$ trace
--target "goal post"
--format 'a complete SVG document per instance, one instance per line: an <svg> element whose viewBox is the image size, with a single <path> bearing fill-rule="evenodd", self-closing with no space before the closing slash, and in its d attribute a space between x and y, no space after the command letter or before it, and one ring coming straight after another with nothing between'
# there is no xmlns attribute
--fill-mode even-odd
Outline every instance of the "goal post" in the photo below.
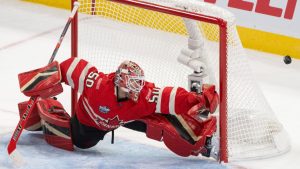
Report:
<svg viewBox="0 0 300 169"><path fill-rule="evenodd" d="M205 72L209 77L205 82L215 84L220 97L220 104L216 114L219 121L218 134L220 141L220 160L224 162L236 160L268 157L287 152L290 148L287 134L271 109L255 81L247 62L246 55L239 38L236 28L234 16L228 11L210 4L193 0L110 0L78 0L81 5L72 25L72 57L80 57L89 61L101 71L105 73L113 72L122 61L128 59L137 62L144 69L147 80L153 82L158 86L180 86L188 89L188 81L187 76L194 72L191 68L177 62L178 56L185 54L190 55L192 59L187 64L195 60L205 63ZM78 93L72 92L72 114L74 111Z"/></svg>
<svg viewBox="0 0 300 169"><path fill-rule="evenodd" d="M74 15L73 20L71 23L71 57L78 57L78 12ZM73 117L75 112L77 101L78 100L78 96L77 91L76 93L74 89L71 89L71 116ZM78 0L71 0L72 10L74 6L74 3Z"/></svg>

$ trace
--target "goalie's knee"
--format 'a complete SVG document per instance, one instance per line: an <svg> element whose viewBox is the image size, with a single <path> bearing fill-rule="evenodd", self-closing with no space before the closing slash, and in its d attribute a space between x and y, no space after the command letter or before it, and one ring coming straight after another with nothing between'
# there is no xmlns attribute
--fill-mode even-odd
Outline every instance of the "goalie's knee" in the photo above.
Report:
<svg viewBox="0 0 300 169"><path fill-rule="evenodd" d="M47 98L49 99L44 99L40 100L37 104L38 111L41 118L41 123L44 135L44 137L47 143L53 146L67 150L73 151L73 146L71 134L70 122L70 118L69 114L65 111L62 105L57 101L51 98Z"/></svg>

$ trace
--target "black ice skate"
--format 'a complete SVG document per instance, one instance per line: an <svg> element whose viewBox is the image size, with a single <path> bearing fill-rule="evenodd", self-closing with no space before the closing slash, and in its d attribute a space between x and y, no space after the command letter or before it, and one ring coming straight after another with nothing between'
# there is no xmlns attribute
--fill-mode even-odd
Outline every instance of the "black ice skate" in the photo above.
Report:
<svg viewBox="0 0 300 169"><path fill-rule="evenodd" d="M215 135L214 135L210 137L208 137L207 136L206 141L205 145L201 151L201 155L207 157L211 157L218 161L219 161L219 141Z"/></svg>

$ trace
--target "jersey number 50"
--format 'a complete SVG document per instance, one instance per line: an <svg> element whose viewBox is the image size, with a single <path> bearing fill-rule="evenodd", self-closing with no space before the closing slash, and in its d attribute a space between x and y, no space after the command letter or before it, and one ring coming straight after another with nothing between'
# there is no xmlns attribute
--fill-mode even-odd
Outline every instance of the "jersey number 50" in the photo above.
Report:
<svg viewBox="0 0 300 169"><path fill-rule="evenodd" d="M98 78L99 74L95 72L90 72L87 78L86 82L86 86L90 88L93 86L95 80Z"/></svg>

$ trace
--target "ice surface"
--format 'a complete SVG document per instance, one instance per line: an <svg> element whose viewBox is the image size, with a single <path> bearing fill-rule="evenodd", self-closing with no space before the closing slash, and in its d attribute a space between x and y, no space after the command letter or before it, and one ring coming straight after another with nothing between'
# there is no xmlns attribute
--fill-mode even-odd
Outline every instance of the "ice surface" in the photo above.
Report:
<svg viewBox="0 0 300 169"><path fill-rule="evenodd" d="M41 132L31 132L25 131L20 138L17 149L22 156L22 160L26 162L20 168L32 169L37 168L50 169L54 168L59 169L77 168L92 169L98 168L101 169L137 169L141 168L146 169L157 169L161 168L170 169L181 169L196 168L209 169L213 168L220 169L225 169L226 167L212 160L205 160L198 157L186 158L179 157L166 150L166 149L140 143L124 138L116 137L114 145L110 143L110 136L107 135L104 140L98 143L95 147L85 150L77 149L73 152L62 150L48 145L44 140ZM0 167L2 169L9 169L13 167L14 163L8 157L5 146L9 141L11 134L6 134L1 136Z"/></svg>

